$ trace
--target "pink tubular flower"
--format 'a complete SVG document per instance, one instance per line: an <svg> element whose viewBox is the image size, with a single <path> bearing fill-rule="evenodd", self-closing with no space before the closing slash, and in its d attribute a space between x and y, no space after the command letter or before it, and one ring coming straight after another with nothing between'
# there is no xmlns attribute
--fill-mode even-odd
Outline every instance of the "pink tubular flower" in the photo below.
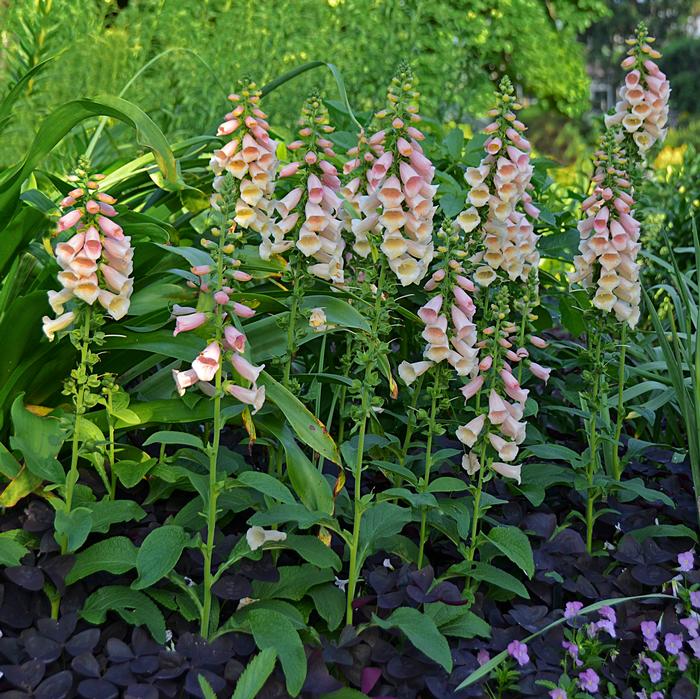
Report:
<svg viewBox="0 0 700 699"><path fill-rule="evenodd" d="M551 372L551 368L546 368L534 362L530 362L528 366L533 375L540 379L546 383L548 382Z"/></svg>
<svg viewBox="0 0 700 699"><path fill-rule="evenodd" d="M224 329L224 341L227 348L239 352L243 352L245 349L246 339L246 335L233 326L227 325Z"/></svg>
<svg viewBox="0 0 700 699"><path fill-rule="evenodd" d="M190 331L198 328L206 322L207 318L206 314L202 312L189 313L191 314L179 315L176 318L176 326L172 335L176 336L180 333Z"/></svg>
<svg viewBox="0 0 700 699"><path fill-rule="evenodd" d="M499 425L503 423L509 415L509 413L505 401L492 389L489 395L489 407L488 418L492 425Z"/></svg>
<svg viewBox="0 0 700 699"><path fill-rule="evenodd" d="M61 216L58 222L58 230L63 231L73 227L79 222L83 214L82 210L75 209Z"/></svg>
<svg viewBox="0 0 700 699"><path fill-rule="evenodd" d="M218 342L214 341L205 348L192 363L192 368L195 372L199 381L209 382L213 380L220 365L221 349Z"/></svg>
<svg viewBox="0 0 700 699"><path fill-rule="evenodd" d="M468 400L475 395L482 387L484 383L484 377L480 375L473 379L467 384L460 389L465 399Z"/></svg>
<svg viewBox="0 0 700 699"><path fill-rule="evenodd" d="M239 317L244 319L253 317L257 312L248 306L242 303L234 302L233 305L233 311L235 315Z"/></svg>
<svg viewBox="0 0 700 699"><path fill-rule="evenodd" d="M178 394L182 397L184 395L186 388L194 385L200 380L195 370L190 369L186 371L173 370L172 373Z"/></svg>
<svg viewBox="0 0 700 699"><path fill-rule="evenodd" d="M243 378L253 383L257 382L259 375L265 367L265 365L255 366L249 363L242 354L235 352L232 357L232 362L233 366L240 375Z"/></svg>
<svg viewBox="0 0 700 699"><path fill-rule="evenodd" d="M235 384L229 384L226 389L231 395L243 403L253 407L252 413L255 414L261 409L265 401L265 387L255 387L248 389Z"/></svg>

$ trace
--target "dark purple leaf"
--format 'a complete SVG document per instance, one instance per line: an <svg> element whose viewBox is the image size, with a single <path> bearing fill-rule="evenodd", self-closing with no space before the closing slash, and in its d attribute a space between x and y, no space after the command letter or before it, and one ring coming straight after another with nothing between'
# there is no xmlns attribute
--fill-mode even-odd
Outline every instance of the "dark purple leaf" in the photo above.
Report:
<svg viewBox="0 0 700 699"><path fill-rule="evenodd" d="M78 695L84 699L117 699L119 693L117 688L109 682L99 679L88 679L80 682L78 686Z"/></svg>
<svg viewBox="0 0 700 699"><path fill-rule="evenodd" d="M382 674L381 668L373 667L367 667L362 669L362 675L360 691L365 694L369 694L379 680Z"/></svg>
<svg viewBox="0 0 700 699"><path fill-rule="evenodd" d="M0 666L0 670L3 674L3 679L7 681L12 686L25 691L30 691L40 683L44 676L46 667L44 663L38 660L31 660L19 665L8 665Z"/></svg>
<svg viewBox="0 0 700 699"><path fill-rule="evenodd" d="M58 642L65 643L71 636L74 632L77 624L77 613L68 613L63 616L58 621L46 618L40 619L37 623L37 627L41 634Z"/></svg>
<svg viewBox="0 0 700 699"><path fill-rule="evenodd" d="M99 640L100 634L99 629L88 629L77 634L66 643L66 650L72 657L93 651Z"/></svg>
<svg viewBox="0 0 700 699"><path fill-rule="evenodd" d="M73 684L73 675L68 671L62 671L44 680L36 689L34 695L35 699L65 699L71 691Z"/></svg>
<svg viewBox="0 0 700 699"><path fill-rule="evenodd" d="M78 674L84 677L96 679L100 677L100 667L96 658L90 653L84 653L73 658L71 662L71 668Z"/></svg>
<svg viewBox="0 0 700 699"><path fill-rule="evenodd" d="M154 686L145 684L133 684L128 686L123 695L123 699L159 699L159 692Z"/></svg>
<svg viewBox="0 0 700 699"><path fill-rule="evenodd" d="M26 590L35 592L41 590L44 584L44 574L40 569L25 565L7 567L4 572L8 579L18 586Z"/></svg>
<svg viewBox="0 0 700 699"><path fill-rule="evenodd" d="M249 579L241 575L223 575L213 587L212 590L216 596L222 599L233 600L239 600L252 595L252 587Z"/></svg>
<svg viewBox="0 0 700 699"><path fill-rule="evenodd" d="M45 663L50 663L57 659L61 654L62 650L62 645L55 641L36 634L25 637L24 642L25 649L30 657L44 662Z"/></svg>

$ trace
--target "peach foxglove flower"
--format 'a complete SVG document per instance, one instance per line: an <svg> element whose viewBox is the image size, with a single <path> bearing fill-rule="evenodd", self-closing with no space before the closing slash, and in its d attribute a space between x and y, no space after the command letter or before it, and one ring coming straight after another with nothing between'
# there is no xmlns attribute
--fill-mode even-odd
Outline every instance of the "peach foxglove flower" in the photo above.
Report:
<svg viewBox="0 0 700 699"><path fill-rule="evenodd" d="M221 350L218 342L214 341L205 348L192 363L192 368L195 372L199 381L209 382L213 380L220 365ZM234 353L234 357L241 356Z"/></svg>
<svg viewBox="0 0 700 699"><path fill-rule="evenodd" d="M192 369L185 371L172 370L172 374L176 385L177 392L181 396L185 395L185 389L198 383L199 379L197 373Z"/></svg>
<svg viewBox="0 0 700 699"><path fill-rule="evenodd" d="M69 327L75 319L75 312L70 311L52 319L45 315L42 320L43 324L43 331L49 340L49 341L53 341L56 333Z"/></svg>
<svg viewBox="0 0 700 699"><path fill-rule="evenodd" d="M323 332L329 328L329 323L328 325L326 314L323 308L313 308L310 313L309 322L310 327L316 332Z"/></svg>
<svg viewBox="0 0 700 699"><path fill-rule="evenodd" d="M477 455L472 451L467 454L463 455L461 463L463 469L466 471L469 476L472 476L480 470L481 465Z"/></svg>
<svg viewBox="0 0 700 699"><path fill-rule="evenodd" d="M404 361L398 367L399 376L408 387L420 376L433 366L433 361L422 361L411 363Z"/></svg>
<svg viewBox="0 0 700 699"><path fill-rule="evenodd" d="M231 325L227 325L224 329L224 342L227 348L238 352L242 352L245 350L246 338L245 334L239 331L238 329Z"/></svg>
<svg viewBox="0 0 700 699"><path fill-rule="evenodd" d="M502 424L505 421L509 414L505 401L492 389L489 395L489 408L488 417L491 424L496 425Z"/></svg>
<svg viewBox="0 0 700 699"><path fill-rule="evenodd" d="M486 420L486 414L481 414L466 424L458 428L456 434L457 438L464 444L470 448L474 446L482 431Z"/></svg>
<svg viewBox="0 0 700 699"><path fill-rule="evenodd" d="M488 436L490 442L493 447L498 453L499 458L507 462L513 461L516 457L519 451L517 446L515 443L506 441L501 437L491 432Z"/></svg>
<svg viewBox="0 0 700 699"><path fill-rule="evenodd" d="M508 464L495 461L491 464L491 468L502 476L515 480L520 486L521 480L521 465Z"/></svg>
<svg viewBox="0 0 700 699"><path fill-rule="evenodd" d="M252 414L256 414L262 407L265 401L265 387L254 387L249 389L235 384L229 384L226 389L229 393L243 403L252 406L253 408Z"/></svg>

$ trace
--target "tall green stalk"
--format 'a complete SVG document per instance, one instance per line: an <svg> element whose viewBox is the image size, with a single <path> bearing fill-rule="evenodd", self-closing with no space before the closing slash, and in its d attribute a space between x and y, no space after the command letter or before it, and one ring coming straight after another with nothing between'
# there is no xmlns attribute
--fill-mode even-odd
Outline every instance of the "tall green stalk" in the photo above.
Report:
<svg viewBox="0 0 700 699"><path fill-rule="evenodd" d="M593 531L595 518L594 513L595 496L594 491L594 479L598 469L598 434L597 419L599 408L599 398L601 374L602 334L600 328L596 327L592 333L592 341L594 357L592 376L592 385L588 407L589 413L588 439L590 456L586 471L587 486L586 509L586 545L588 553L592 553Z"/></svg>
<svg viewBox="0 0 700 699"><path fill-rule="evenodd" d="M211 630L212 587L214 583L214 573L212 569L217 509L218 491L218 482L217 465L221 431L223 426L221 413L222 379L223 362L221 359L215 377L215 385L213 426L210 443L207 449L209 457L208 502L206 521L206 541L203 548L204 568L203 590L200 635L205 638L209 638ZM223 263L224 263L224 253L223 248L225 237L222 233L219 237L217 261L217 288L222 288L225 283ZM224 319L221 305L217 304L216 308L215 325L216 341L221 347L223 338L223 329Z"/></svg>
<svg viewBox="0 0 700 699"><path fill-rule="evenodd" d="M622 473L622 469L620 455L620 441L624 420L624 393L626 352L627 330L627 325L624 321L621 325L619 357L618 370L618 387L616 425L613 443L613 475L616 480L620 481Z"/></svg>
<svg viewBox="0 0 700 699"><path fill-rule="evenodd" d="M430 388L432 395L430 412L428 418L425 454L425 462L424 477L421 490L424 493L428 490L431 470L432 470L432 451L433 439L436 429L436 422L439 392L442 390L442 380L441 366L436 371L434 386ZM428 511L426 507L421 507L421 515L417 564L418 569L423 568L424 550L427 536L426 535L427 515Z"/></svg>
<svg viewBox="0 0 700 699"><path fill-rule="evenodd" d="M80 361L76 373L75 417L72 441L71 461L69 470L65 483L65 513L71 513L74 489L78 479L79 438L82 415L84 411L85 394L88 380L91 333L91 325L92 309L90 305L85 305L85 311L80 342ZM68 543L67 535L62 535L60 543L61 553L66 554Z"/></svg>

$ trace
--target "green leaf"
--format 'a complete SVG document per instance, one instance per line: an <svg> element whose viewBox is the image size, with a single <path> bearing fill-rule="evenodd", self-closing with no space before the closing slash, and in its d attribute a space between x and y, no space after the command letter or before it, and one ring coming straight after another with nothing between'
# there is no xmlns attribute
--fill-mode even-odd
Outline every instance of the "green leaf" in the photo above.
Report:
<svg viewBox="0 0 700 699"><path fill-rule="evenodd" d="M91 503L84 504L91 512L92 518L91 532L106 533L112 524L134 520L139 522L147 513L135 502L130 500L119 500L113 501L105 499L104 500Z"/></svg>
<svg viewBox="0 0 700 699"><path fill-rule="evenodd" d="M0 566L4 566L11 567L20 565L21 559L28 553L28 549L17 540L17 532L8 531L0 533Z"/></svg>
<svg viewBox="0 0 700 699"><path fill-rule="evenodd" d="M333 631L339 627L343 620L345 614L346 600L345 593L333 583L326 584L317 586L310 590L309 594L314 603L314 609L326 622L330 631Z"/></svg>
<svg viewBox="0 0 700 699"><path fill-rule="evenodd" d="M107 586L99 589L87 598L80 615L90 623L97 625L104 624L108 611L115 611L129 624L136 626L145 625L158 643L164 644L166 640L166 633L165 622L162 614L154 602L144 593L122 586Z"/></svg>
<svg viewBox="0 0 700 699"><path fill-rule="evenodd" d="M234 693L231 699L254 699L274 670L277 654L275 648L267 647L249 661L245 669L239 678L236 684Z"/></svg>
<svg viewBox="0 0 700 699"><path fill-rule="evenodd" d="M15 478L19 473L21 469L21 465L20 464L9 450L0 442L0 472L6 479L11 480Z"/></svg>
<svg viewBox="0 0 700 699"><path fill-rule="evenodd" d="M212 687L203 674L198 674L197 679L200 689L202 692L204 699L218 699L217 696Z"/></svg>
<svg viewBox="0 0 700 699"><path fill-rule="evenodd" d="M65 537L67 540L66 552L70 553L76 551L85 541L90 533L92 526L92 515L90 510L86 507L77 507L68 512L62 509L57 510L55 515L54 526L57 542Z"/></svg>
<svg viewBox="0 0 700 699"><path fill-rule="evenodd" d="M311 536L292 534L288 534L286 540L277 544L282 548L286 548L294 551L300 555L303 559L319 568L331 568L337 571L341 566L341 561L337 554L328 546L321 541L315 536Z"/></svg>
<svg viewBox="0 0 700 699"><path fill-rule="evenodd" d="M491 630L489 624L465 607L449 605L439 602L425 605L425 614L432 619L442 634L467 639L477 636L489 638Z"/></svg>
<svg viewBox="0 0 700 699"><path fill-rule="evenodd" d="M80 580L99 571L106 571L116 575L124 573L136 566L137 549L129 539L122 536L118 536L98 542L78 553L73 566L66 577L66 584L71 585Z"/></svg>
<svg viewBox="0 0 700 699"><path fill-rule="evenodd" d="M287 421L301 441L305 443L320 455L336 464L340 464L340 458L337 447L324 425L290 392L263 370L257 383L266 387L266 398L276 405L282 412Z"/></svg>
<svg viewBox="0 0 700 699"><path fill-rule="evenodd" d="M499 526L490 530L486 538L504 555L519 567L530 579L534 574L534 563L532 551L528 538L519 528L511 526Z"/></svg>
<svg viewBox="0 0 700 699"><path fill-rule="evenodd" d="M287 691L293 696L299 695L307 673L307 663L303 645L297 631L287 617L275 611L263 609L255 609L250 611L248 617L252 633L257 646L261 649L273 648L280 659L285 676Z"/></svg>
<svg viewBox="0 0 700 699"><path fill-rule="evenodd" d="M581 454L565 446L557 444L540 444L536 445L528 445L527 448L530 452L539 458L555 460L560 460L570 464L576 467L582 464L582 459Z"/></svg>
<svg viewBox="0 0 700 699"><path fill-rule="evenodd" d="M154 444L179 445L189 446L200 450L204 448L202 441L199 437L185 432L171 431L159 431L149 436L142 445L147 446Z"/></svg>
<svg viewBox="0 0 700 699"><path fill-rule="evenodd" d="M21 452L24 457L27 468L33 474L51 483L62 484L66 478L63 468L56 457L61 449L65 436L58 420L52 417L40 417L28 411L23 405L23 395L19 395L12 404L11 413L14 429L14 434L11 438L10 443L11 447Z"/></svg>
<svg viewBox="0 0 700 699"><path fill-rule="evenodd" d="M330 324L345 328L359 329L369 331L370 327L365 317L351 305L345 301L334 296L316 295L304 296L301 305L302 308L308 310L316 308L322 308L326 315L327 320Z"/></svg>
<svg viewBox="0 0 700 699"><path fill-rule="evenodd" d="M464 143L464 134L461 128L452 128L444 139L444 144L449 154L453 159L458 160L461 154Z"/></svg>
<svg viewBox="0 0 700 699"><path fill-rule="evenodd" d="M298 602L306 595L311 588L334 579L333 571L326 569L320 569L310 564L306 564L298 566L278 566L279 580L274 582L253 581L253 597L257 599L290 599Z"/></svg>
<svg viewBox="0 0 700 699"><path fill-rule="evenodd" d="M164 525L152 531L144 540L138 552L136 564L139 577L132 585L133 590L144 589L154 584L164 577L174 568L190 539L182 527L171 525Z"/></svg>
<svg viewBox="0 0 700 699"><path fill-rule="evenodd" d="M489 564L482 562L474 562L464 561L464 562L450 567L447 573L451 576L457 575L468 576L476 580L485 582L513 593L524 598L529 599L529 593L523 584L515 577L509 573Z"/></svg>
<svg viewBox="0 0 700 699"><path fill-rule="evenodd" d="M358 558L360 567L365 559L375 551L382 540L400 533L403 528L412 518L409 510L394 504L383 502L371 506L364 513L361 520L360 535L360 544Z"/></svg>
<svg viewBox="0 0 700 699"><path fill-rule="evenodd" d="M296 500L287 487L276 478L266 473L254 471L247 471L240 474L237 479L237 483L240 483L274 499L285 504L295 504Z"/></svg>
<svg viewBox="0 0 700 699"><path fill-rule="evenodd" d="M433 619L415 609L408 607L404 607L395 610L386 620L380 619L376 614L372 614L372 621L382 629L399 628L414 646L428 657L442 666L448 673L452 671L453 664L449 646L446 639L438 629Z"/></svg>
<svg viewBox="0 0 700 699"><path fill-rule="evenodd" d="M157 463L157 458L150 458L142 461L126 460L118 461L113 467L119 481L127 488L132 488L144 479L147 474Z"/></svg>
<svg viewBox="0 0 700 699"><path fill-rule="evenodd" d="M1 133L10 121L14 104L18 101L27 88L28 84L51 62L60 54L56 53L55 54L31 67L30 69L23 73L19 79L14 83L0 103L0 131Z"/></svg>
<svg viewBox="0 0 700 699"><path fill-rule="evenodd" d="M302 502L310 511L331 514L334 508L333 494L330 485L320 472L311 462L297 443L289 427L273 416L258 417L259 425L273 434L281 443L285 452L286 462L286 470L293 489Z"/></svg>
<svg viewBox="0 0 700 699"><path fill-rule="evenodd" d="M435 479L429 484L428 491L432 493L457 492L467 490L468 486L465 482L458 478L446 476L442 476Z"/></svg>
<svg viewBox="0 0 700 699"><path fill-rule="evenodd" d="M696 532L684 525L652 525L631 531L629 534L639 541L643 541L649 538L662 538L666 537L673 538L688 538L696 542L698 541Z"/></svg>
<svg viewBox="0 0 700 699"><path fill-rule="evenodd" d="M673 500L663 493L646 487L641 477L622 481L616 481L610 485L624 492L620 494L622 500L627 501L635 498L634 496L640 497L648 502L661 502L671 507L675 507Z"/></svg>

